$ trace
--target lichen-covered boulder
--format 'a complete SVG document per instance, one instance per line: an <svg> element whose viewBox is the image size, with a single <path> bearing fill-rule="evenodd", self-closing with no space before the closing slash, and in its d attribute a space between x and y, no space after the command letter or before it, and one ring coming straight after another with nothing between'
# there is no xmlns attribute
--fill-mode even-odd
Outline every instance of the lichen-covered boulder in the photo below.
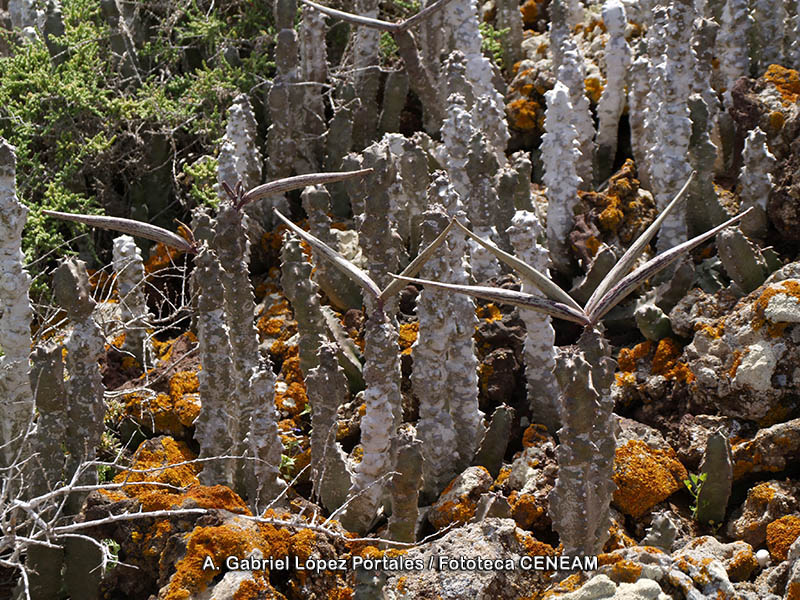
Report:
<svg viewBox="0 0 800 600"><path fill-rule="evenodd" d="M734 444L732 448L734 468L734 479L739 479L749 474L781 472L800 458L800 419L794 419L761 430L752 438Z"/></svg>
<svg viewBox="0 0 800 600"><path fill-rule="evenodd" d="M787 515L798 512L800 505L797 498L800 491L797 485L789 481L770 480L759 484L749 489L744 504L733 512L727 525L726 532L729 537L742 540L754 547L761 547L766 540L767 525Z"/></svg>
<svg viewBox="0 0 800 600"><path fill-rule="evenodd" d="M491 475L484 467L470 467L452 481L442 493L437 501L432 507L428 515L428 519L435 528L441 529L452 523L465 523L471 520L475 514L479 500L482 494L488 492L493 482Z"/></svg>
<svg viewBox="0 0 800 600"><path fill-rule="evenodd" d="M622 583L618 585L607 576L601 574L592 578L578 590L562 595L560 600L619 600L623 599L630 600L667 600L671 597L664 593L657 582L649 579L640 579L632 583Z"/></svg>
<svg viewBox="0 0 800 600"><path fill-rule="evenodd" d="M478 600L517 600L523 597L535 597L546 588L551 572L521 568L506 568L502 566L519 565L536 557L554 556L557 552L549 545L539 542L529 534L516 527L514 521L509 519L489 518L477 523L473 523L450 532L440 539L410 550L402 556L408 565L417 562L425 567L417 570L392 571L380 597L390 600L436 598L443 600L462 600L466 598ZM481 567L461 563L468 560L490 561L500 567Z"/></svg>
<svg viewBox="0 0 800 600"><path fill-rule="evenodd" d="M800 385L800 373L796 369L800 356L800 328L795 327L800 321L800 279L786 279L765 284L738 302L729 314L699 326L690 345L686 347L684 355L694 380L690 388L692 412L712 414L717 413L768 425L779 421L792 410Z"/></svg>
<svg viewBox="0 0 800 600"><path fill-rule="evenodd" d="M640 440L623 441L616 449L613 478L617 488L613 496L613 504L625 514L638 518L644 515L653 507L683 487L683 482L687 477L687 471L677 459L675 452L670 447L666 450L655 450Z"/></svg>
<svg viewBox="0 0 800 600"><path fill-rule="evenodd" d="M800 536L800 516L794 514L792 515L787 515L768 524L766 528L766 540L768 549L773 559L777 561L782 561L787 559L790 547Z"/></svg>

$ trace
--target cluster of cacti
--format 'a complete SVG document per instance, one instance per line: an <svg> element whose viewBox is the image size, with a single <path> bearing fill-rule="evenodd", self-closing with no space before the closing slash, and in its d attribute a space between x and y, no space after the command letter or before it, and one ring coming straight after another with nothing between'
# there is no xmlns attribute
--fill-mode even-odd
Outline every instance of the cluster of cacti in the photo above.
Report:
<svg viewBox="0 0 800 600"><path fill-rule="evenodd" d="M28 211L16 196L15 151L3 141L0 148L0 471L12 474L0 489L0 533L16 542L0 541L0 565L23 569L25 591L38 599L58 594L62 577L72 597L98 597L104 549L88 537L55 535L54 520L92 510L85 493L102 488L95 466L109 415L121 411L154 422L192 393L199 407L190 420L174 425L201 491L192 505L170 500L168 510L205 510L213 485L231 489L248 517L274 517L268 508L301 506L306 523L328 533L336 528L413 544L424 530L500 516L558 539L564 555L598 555L620 522L611 503L636 520L616 494L621 431L615 411L616 394L645 368L636 362L653 349L641 392L681 406L697 378L791 388L795 374L783 366L771 380L753 371L788 354L789 341L768 345L795 321L795 304L761 288L789 250L764 247L778 227L785 247L798 226L790 170L797 122L798 74L776 66L798 58L797 2L727 0L651 2L552 0L547 6L504 0L480 8L474 0L424 2L419 12L393 22L378 0L357 0L340 11L305 0L275 0L267 42L213 57L230 65L267 47L275 70L268 83L226 95L226 131L200 159L181 157L191 168L173 176L178 185L202 187L201 165L217 165L205 207L176 196L191 224L179 234L137 219L46 210L39 214L126 233L113 241L114 313L125 344L104 337L85 261L65 259L53 273L51 290L61 313L34 316L21 239ZM172 382L175 366L152 327L166 320L150 311L156 287L152 264L184 253L191 291L189 330L195 334L194 387ZM726 335L725 326L708 326L703 302L686 309L687 290L696 286L719 293L714 302L751 297L754 341L726 363L714 341L705 349L722 374L694 371L681 362L680 336ZM706 437L693 516L702 524L722 524L743 465L723 428ZM115 68L130 85L143 86L149 46L138 9L110 0L100 4ZM8 2L11 21L30 42L45 42L54 69L70 56L59 2ZM671 515L653 515L643 541L670 553L678 535ZM510 116L515 93L540 110L525 135ZM147 398L134 406L131 384L109 393L102 382L129 369ZM114 482L130 506L164 506L125 490L133 469ZM126 214L170 216L165 195ZM617 406L655 424L664 419L652 404L629 406ZM375 594L386 578L363 570L357 578ZM633 336L647 340L626 355L611 345ZM488 56L485 40L504 52L503 70ZM137 237L159 243L146 264ZM123 439L119 460L144 453ZM152 475L154 482L184 492L189 486ZM494 23L496 39L483 39L481 20ZM552 444L535 459L536 435ZM35 511L21 526L6 515ZM765 73L757 87L740 78ZM40 500L58 489L59 502ZM187 329L188 318L166 326ZM492 355L497 338L505 352ZM109 202L108 215L124 212Z"/></svg>

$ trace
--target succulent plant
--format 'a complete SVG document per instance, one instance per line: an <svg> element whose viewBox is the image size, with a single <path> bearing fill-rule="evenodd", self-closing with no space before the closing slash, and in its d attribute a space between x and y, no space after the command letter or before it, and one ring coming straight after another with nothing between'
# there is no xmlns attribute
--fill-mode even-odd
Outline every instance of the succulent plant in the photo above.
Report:
<svg viewBox="0 0 800 600"><path fill-rule="evenodd" d="M550 498L550 515L567 553L593 554L600 551L608 535L615 441L615 424L609 390L613 377L608 344L604 338L600 321L609 311L648 279L674 262L682 255L743 218L747 211L696 237L658 255L633 271L627 273L653 237L668 214L683 197L692 179L692 175L677 195L630 247L601 282L583 307L542 273L473 233L456 221L457 226L544 294L543 296L499 288L450 284L398 275L396 279L517 306L583 325L584 331L573 354L566 357L556 365L555 372L562 389L560 443L558 448L559 476Z"/></svg>

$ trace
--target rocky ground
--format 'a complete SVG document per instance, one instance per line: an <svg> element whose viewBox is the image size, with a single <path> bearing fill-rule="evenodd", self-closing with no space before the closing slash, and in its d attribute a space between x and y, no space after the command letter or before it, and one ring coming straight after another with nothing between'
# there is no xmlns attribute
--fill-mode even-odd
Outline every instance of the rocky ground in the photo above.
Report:
<svg viewBox="0 0 800 600"><path fill-rule="evenodd" d="M800 237L800 75L775 64L759 79L740 79L731 91L733 119L742 132L760 126L777 161L768 207L769 246L753 252L762 274L755 283L729 274L714 243L692 253L693 285L670 304L656 336L651 322L637 322L635 298L617 307L604 322L617 365L612 393L619 419L614 471L613 526L595 568L585 572L523 567L543 557L557 557L562 549L548 515L548 497L557 476L556 439L529 411L522 349L526 330L517 308L478 301L475 346L479 358L480 408L488 417L504 406L515 410L496 448L456 477L433 504L422 508L417 545L385 544L386 524L381 522L366 539L347 531L314 500L309 478L311 411L299 363L296 322L280 283L281 227L264 235L251 272L258 308L254 316L263 352L269 355L279 376L275 401L284 448L282 472L291 485L284 497L256 520L243 500L227 487L200 485L193 423L200 410L197 341L186 321L158 336L155 367L145 375L138 363L120 353L123 335L108 345L102 365L104 383L115 399L107 419L117 445L107 449L107 459L119 450L123 467L108 477L113 483L156 482L172 487L132 485L90 493L80 516L85 520L132 512L174 510L171 516L113 521L88 533L99 540L113 540L121 563L108 570L102 584L105 597L128 600L284 598L293 600L371 598L405 599L686 598L800 599L800 262L797 257ZM622 162L605 191L583 193L570 238L572 258L587 271L573 281L559 281L574 297L587 299L598 277L588 266L597 264L603 248L623 249L655 219L655 202L640 186L635 163ZM528 31L524 44L527 58L514 68L506 97L513 149L525 148L541 135L545 92L553 86L552 66L547 58L545 28L534 0L522 5ZM408 286L399 300L399 346L403 361L404 421L414 423L423 398L413 396L409 379L413 369L418 287ZM360 425L365 406L355 394L339 410L337 440L358 461ZM699 495L692 478L705 469L710 479L731 464L730 496L722 503ZM157 246L146 266L152 281L174 272L181 256ZM724 208L733 215L740 207L734 166L715 183ZM586 57L595 64L604 44L602 22L589 19L583 27ZM364 313L354 309L335 316L356 347L363 347ZM558 351L568 354L580 331L571 324L555 323ZM235 569L225 565L227 556L273 561L263 569ZM585 80L589 95L602 89L603 76L597 64ZM485 283L519 290L519 279L508 273ZM495 561L486 569L445 562L441 558ZM542 187L533 184L534 197L543 202ZM94 279L97 291L109 283Z"/></svg>

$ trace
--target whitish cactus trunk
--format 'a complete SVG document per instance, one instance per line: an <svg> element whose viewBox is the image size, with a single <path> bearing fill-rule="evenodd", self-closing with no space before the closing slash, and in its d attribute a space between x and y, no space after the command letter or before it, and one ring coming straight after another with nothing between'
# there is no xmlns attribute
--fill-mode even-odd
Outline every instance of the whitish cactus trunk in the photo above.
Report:
<svg viewBox="0 0 800 600"><path fill-rule="evenodd" d="M16 159L13 147L0 137L0 305L2 309L0 316L0 350L4 353L0 357L0 412L4 416L0 421L0 467L6 468L13 463L25 433L32 419L34 401L29 379L29 359L31 344L30 325L33 311L28 295L31 279L24 269L24 257L21 249L22 231L26 222L28 210L17 200L15 179Z"/></svg>

